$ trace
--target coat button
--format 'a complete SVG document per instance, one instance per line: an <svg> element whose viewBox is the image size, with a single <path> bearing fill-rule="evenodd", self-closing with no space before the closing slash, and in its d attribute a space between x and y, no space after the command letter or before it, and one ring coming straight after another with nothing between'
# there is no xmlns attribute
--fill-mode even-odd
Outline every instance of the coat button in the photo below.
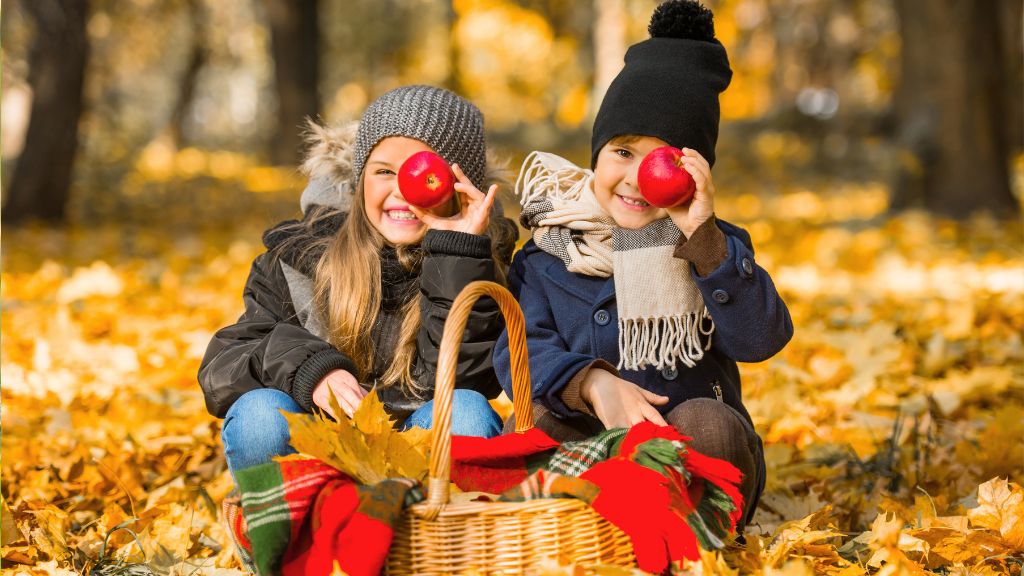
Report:
<svg viewBox="0 0 1024 576"><path fill-rule="evenodd" d="M743 271L749 278L753 273L753 267L752 263L749 258L743 258L741 262L741 267Z"/></svg>
<svg viewBox="0 0 1024 576"><path fill-rule="evenodd" d="M730 298L728 293L724 290L720 289L717 289L712 292L712 299L719 304L723 304L729 301Z"/></svg>
<svg viewBox="0 0 1024 576"><path fill-rule="evenodd" d="M607 311L602 309L597 311L594 315L594 319L597 324L603 326L608 324L610 320L610 315Z"/></svg>
<svg viewBox="0 0 1024 576"><path fill-rule="evenodd" d="M675 366L671 366L665 368L661 370L661 374L664 379L671 381L676 379L678 375L678 371Z"/></svg>

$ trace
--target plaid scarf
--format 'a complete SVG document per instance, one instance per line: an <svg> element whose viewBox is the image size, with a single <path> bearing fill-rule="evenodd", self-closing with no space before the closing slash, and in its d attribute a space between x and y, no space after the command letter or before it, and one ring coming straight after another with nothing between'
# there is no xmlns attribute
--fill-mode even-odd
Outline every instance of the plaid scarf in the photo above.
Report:
<svg viewBox="0 0 1024 576"><path fill-rule="evenodd" d="M619 320L619 369L639 370L651 366L661 369L680 362L689 367L693 367L710 347L714 326L698 288L690 275L690 263L672 255L682 233L667 216L636 230L620 228L600 206L592 190L593 172L579 167L556 155L535 151L526 158L515 187L522 203L521 223L532 230L535 243L544 251L562 260L570 272L605 278L614 277Z"/></svg>
<svg viewBox="0 0 1024 576"><path fill-rule="evenodd" d="M545 467L549 470L569 476L578 476L585 472L597 463L606 460L618 452L618 447L629 429L623 428L612 428L585 440L564 443L559 448Z"/></svg>
<svg viewBox="0 0 1024 576"><path fill-rule="evenodd" d="M393 529L404 507L423 499L418 483L409 479L389 479L370 486L361 486L339 471L316 459L291 458L240 470L237 475L244 521L231 521L231 532L243 559L249 554L258 574L264 576L275 574L298 576L310 573L331 574L336 561L345 574L366 576L380 574L393 538Z"/></svg>

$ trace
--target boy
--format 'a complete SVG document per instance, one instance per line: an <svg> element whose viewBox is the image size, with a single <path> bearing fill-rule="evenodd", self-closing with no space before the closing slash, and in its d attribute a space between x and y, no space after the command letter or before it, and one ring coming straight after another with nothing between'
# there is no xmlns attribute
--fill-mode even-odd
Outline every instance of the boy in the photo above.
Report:
<svg viewBox="0 0 1024 576"><path fill-rule="evenodd" d="M508 284L525 312L536 425L558 441L581 440L606 428L631 426L645 420L674 426L693 439L692 446L703 454L731 461L743 474L744 522L749 522L766 478L762 444L743 405L737 361L760 362L779 352L792 336L792 321L767 272L756 265L748 233L715 217L712 176L719 119L718 97L732 77L725 49L714 37L712 13L693 0L673 0L657 7L650 25L651 38L628 49L623 69L612 83L600 107L593 129L591 173L553 155L536 152L527 158L517 186L523 205L521 223L533 230L533 239L514 257ZM695 178L696 194L688 204L665 210L649 205L637 187L637 170L646 153L666 144L683 149L683 167ZM494 367L507 393L511 394L507 333L495 347Z"/></svg>

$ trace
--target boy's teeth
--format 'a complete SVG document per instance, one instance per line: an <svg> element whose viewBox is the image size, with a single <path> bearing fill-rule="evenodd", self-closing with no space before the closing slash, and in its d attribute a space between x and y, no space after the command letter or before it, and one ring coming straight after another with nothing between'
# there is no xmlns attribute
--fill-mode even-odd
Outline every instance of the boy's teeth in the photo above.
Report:
<svg viewBox="0 0 1024 576"><path fill-rule="evenodd" d="M389 211L388 216L394 219L407 220L415 220L416 216L412 212L404 211Z"/></svg>
<svg viewBox="0 0 1024 576"><path fill-rule="evenodd" d="M649 203L643 200L628 198L629 197L620 196L626 203L631 205L638 206L649 206Z"/></svg>

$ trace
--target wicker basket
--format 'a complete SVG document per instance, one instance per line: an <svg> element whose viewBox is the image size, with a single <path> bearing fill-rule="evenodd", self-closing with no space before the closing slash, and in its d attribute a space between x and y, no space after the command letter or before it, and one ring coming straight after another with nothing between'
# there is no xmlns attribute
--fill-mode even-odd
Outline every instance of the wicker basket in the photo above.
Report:
<svg viewBox="0 0 1024 576"><path fill-rule="evenodd" d="M497 302L505 318L509 337L516 434L533 428L531 389L522 311L512 295L497 283L477 281L468 285L455 300L444 328L440 349L433 412L433 428L427 501L411 506L397 526L385 569L387 575L424 574L456 574L471 570L484 574L525 574L537 572L541 562L547 559L564 559L583 567L599 564L635 566L634 554L629 538L599 515L584 501L569 498L535 500L524 502L449 502L449 485L451 462L451 407L459 345L473 304L480 296L489 296Z"/></svg>

